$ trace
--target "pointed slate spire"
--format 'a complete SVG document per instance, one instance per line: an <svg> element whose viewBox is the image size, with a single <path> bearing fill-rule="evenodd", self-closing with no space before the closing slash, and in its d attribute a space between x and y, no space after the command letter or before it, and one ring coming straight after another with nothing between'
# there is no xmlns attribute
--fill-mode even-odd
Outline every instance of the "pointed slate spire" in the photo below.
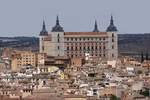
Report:
<svg viewBox="0 0 150 100"><path fill-rule="evenodd" d="M114 26L113 18L112 14L111 16L110 25Z"/></svg>
<svg viewBox="0 0 150 100"><path fill-rule="evenodd" d="M114 26L113 16L111 14L110 24L107 29L106 31L109 32L113 32L117 31L117 29L115 25Z"/></svg>
<svg viewBox="0 0 150 100"><path fill-rule="evenodd" d="M95 19L95 24L93 32L99 32L97 22Z"/></svg>
<svg viewBox="0 0 150 100"><path fill-rule="evenodd" d="M56 20L56 25L52 28L52 32L64 32L63 27L61 27L61 25L59 23L59 17L57 15Z"/></svg>
<svg viewBox="0 0 150 100"><path fill-rule="evenodd" d="M42 29L40 33L41 36L48 35L48 33L46 29L45 21L43 19L43 24Z"/></svg>
<svg viewBox="0 0 150 100"><path fill-rule="evenodd" d="M46 27L44 19L43 22L43 29L46 30Z"/></svg>
<svg viewBox="0 0 150 100"><path fill-rule="evenodd" d="M57 14L56 25L59 25L59 18Z"/></svg>

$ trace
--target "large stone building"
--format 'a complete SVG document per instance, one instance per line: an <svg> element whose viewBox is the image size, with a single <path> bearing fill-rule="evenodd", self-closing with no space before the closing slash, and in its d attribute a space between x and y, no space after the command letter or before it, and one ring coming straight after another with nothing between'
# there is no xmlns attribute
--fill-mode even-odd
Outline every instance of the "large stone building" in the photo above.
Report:
<svg viewBox="0 0 150 100"><path fill-rule="evenodd" d="M43 20L43 25L41 33L40 31L39 42L39 47L40 53L45 53L49 56L66 56L72 59L76 59L80 58L84 59L85 58L85 54L87 54L92 58L104 59L109 60L113 60L117 59L118 55L118 49L117 28L114 26L113 17L111 16L110 24L106 30L106 32L101 32L98 30L98 26L96 20L95 23L94 30L91 32L64 32L63 27L60 25L58 16L57 15L56 25L52 28L51 32L48 32L46 29L45 23Z"/></svg>

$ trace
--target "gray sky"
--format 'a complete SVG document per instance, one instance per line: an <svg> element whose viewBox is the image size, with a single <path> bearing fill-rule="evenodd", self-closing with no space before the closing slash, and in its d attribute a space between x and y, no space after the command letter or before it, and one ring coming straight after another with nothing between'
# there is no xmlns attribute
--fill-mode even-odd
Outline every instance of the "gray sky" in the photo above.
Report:
<svg viewBox="0 0 150 100"><path fill-rule="evenodd" d="M41 29L43 17L44 17L47 26L47 30L50 31L53 26L55 25L56 16L58 13L60 21L60 22L62 26L63 26L65 31L91 31L93 30L94 20L97 19L100 31L105 31L107 26L108 26L110 18L110 15L113 14L115 22L115 24L120 32L121 33L139 33L150 32L150 0L0 0L0 36L38 36L39 33Z"/></svg>

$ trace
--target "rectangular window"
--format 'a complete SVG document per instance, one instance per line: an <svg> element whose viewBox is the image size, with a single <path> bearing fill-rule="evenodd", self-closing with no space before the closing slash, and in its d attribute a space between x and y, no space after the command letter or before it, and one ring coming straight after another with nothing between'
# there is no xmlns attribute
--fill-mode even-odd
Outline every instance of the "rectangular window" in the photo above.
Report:
<svg viewBox="0 0 150 100"><path fill-rule="evenodd" d="M112 42L114 42L114 38L112 38Z"/></svg>
<svg viewBox="0 0 150 100"><path fill-rule="evenodd" d="M114 54L112 54L112 57L114 57Z"/></svg>
<svg viewBox="0 0 150 100"><path fill-rule="evenodd" d="M102 48L105 49L105 46Z"/></svg>
<svg viewBox="0 0 150 100"><path fill-rule="evenodd" d="M75 38L75 41L77 41L77 38Z"/></svg>
<svg viewBox="0 0 150 100"><path fill-rule="evenodd" d="M114 49L114 45L112 45L112 49Z"/></svg>
<svg viewBox="0 0 150 100"><path fill-rule="evenodd" d="M42 46L42 51L44 51L44 46Z"/></svg>
<svg viewBox="0 0 150 100"><path fill-rule="evenodd" d="M96 45L95 50L97 50L97 46Z"/></svg>
<svg viewBox="0 0 150 100"><path fill-rule="evenodd" d="M101 38L98 39L101 40Z"/></svg>
<svg viewBox="0 0 150 100"><path fill-rule="evenodd" d="M67 47L67 50L69 50L69 47Z"/></svg>
<svg viewBox="0 0 150 100"><path fill-rule="evenodd" d="M102 55L105 57L105 54Z"/></svg>
<svg viewBox="0 0 150 100"><path fill-rule="evenodd" d="M112 37L114 37L114 33L112 33Z"/></svg>

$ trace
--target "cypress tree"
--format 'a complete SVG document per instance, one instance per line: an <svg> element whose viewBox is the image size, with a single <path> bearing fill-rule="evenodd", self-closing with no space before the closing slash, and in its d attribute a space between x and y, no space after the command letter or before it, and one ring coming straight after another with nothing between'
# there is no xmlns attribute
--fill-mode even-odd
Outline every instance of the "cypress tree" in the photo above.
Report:
<svg viewBox="0 0 150 100"><path fill-rule="evenodd" d="M141 56L141 64L144 60L144 56L142 51Z"/></svg>
<svg viewBox="0 0 150 100"><path fill-rule="evenodd" d="M146 56L146 60L149 60L149 56L147 51Z"/></svg>

